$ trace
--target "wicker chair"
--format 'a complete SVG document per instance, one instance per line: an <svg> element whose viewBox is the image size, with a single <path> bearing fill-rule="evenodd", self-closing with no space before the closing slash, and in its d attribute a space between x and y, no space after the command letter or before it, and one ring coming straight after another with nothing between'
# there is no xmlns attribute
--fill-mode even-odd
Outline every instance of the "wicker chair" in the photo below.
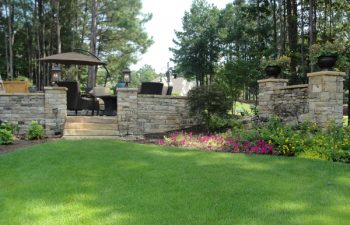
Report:
<svg viewBox="0 0 350 225"><path fill-rule="evenodd" d="M141 84L140 93L138 94L149 94L158 95L162 95L163 85L163 83L155 82L144 82Z"/></svg>
<svg viewBox="0 0 350 225"><path fill-rule="evenodd" d="M76 115L77 115L78 110L84 110L82 109L92 110L92 115L94 115L94 111L97 110L97 115L99 115L99 103L97 99L93 98L82 97L80 91L79 85L77 81L60 81L56 83L58 86L67 88L67 109L70 110L74 110Z"/></svg>

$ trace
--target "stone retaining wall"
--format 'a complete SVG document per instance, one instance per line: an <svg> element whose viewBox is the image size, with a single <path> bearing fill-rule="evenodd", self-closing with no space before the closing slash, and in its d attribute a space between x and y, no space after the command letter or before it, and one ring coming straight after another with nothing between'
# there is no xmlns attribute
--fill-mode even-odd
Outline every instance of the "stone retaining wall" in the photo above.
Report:
<svg viewBox="0 0 350 225"><path fill-rule="evenodd" d="M185 128L193 125L194 121L190 117L186 97L165 96L153 95L138 95L138 105L137 120L138 126L141 132L146 133L158 133L166 131L175 130Z"/></svg>
<svg viewBox="0 0 350 225"><path fill-rule="evenodd" d="M189 127L195 125L195 120L189 116L189 108L187 105L187 98L185 97L168 96L158 95L145 95L137 94L138 89L127 88L129 89L122 88L117 90L118 94L117 109L119 132L121 135L130 134L139 135L165 132Z"/></svg>
<svg viewBox="0 0 350 225"><path fill-rule="evenodd" d="M118 89L117 100L118 133L122 136L130 134L133 135L140 135L165 132L189 127L195 125L195 120L189 116L189 112L186 97L165 96L155 95L138 95L138 90L131 88ZM31 121L36 120L45 127L46 136L52 136L58 131L63 131L65 120L67 115L66 96L66 88L62 87L45 87L43 93L30 93L0 94L0 120L13 123L19 126L19 134L26 134Z"/></svg>
<svg viewBox="0 0 350 225"><path fill-rule="evenodd" d="M312 121L317 123L322 127L326 127L329 122L334 122L339 125L342 125L343 86L343 77L346 73L331 71L321 71L308 74L309 82L305 85L301 85L287 86L288 80L282 79L269 79L259 80L258 110L260 117L270 117L274 115L281 117L284 121L296 123L306 120Z"/></svg>
<svg viewBox="0 0 350 225"><path fill-rule="evenodd" d="M10 122L18 126L18 134L23 135L27 133L30 124L33 120L37 121L45 127L46 135L49 136L53 136L56 128L56 116L55 111L57 111L57 121L58 125L62 130L65 121L65 117L67 113L66 106L66 89L59 87L45 87L44 93L20 93L0 94L0 120Z"/></svg>
<svg viewBox="0 0 350 225"><path fill-rule="evenodd" d="M292 86L288 86L284 87L276 88L272 96L273 102L273 110L276 115L285 119L285 121L303 121L305 116L309 113L308 98L308 85L294 85Z"/></svg>

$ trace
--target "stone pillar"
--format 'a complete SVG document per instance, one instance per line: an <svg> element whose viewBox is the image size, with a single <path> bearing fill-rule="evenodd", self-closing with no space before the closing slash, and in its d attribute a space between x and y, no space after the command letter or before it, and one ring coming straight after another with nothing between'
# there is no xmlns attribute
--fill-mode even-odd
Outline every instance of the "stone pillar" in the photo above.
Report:
<svg viewBox="0 0 350 225"><path fill-rule="evenodd" d="M118 88L117 91L117 108L118 126L120 135L129 135L129 134L133 135L138 134L137 119L137 108L138 94L137 96L138 89L134 88Z"/></svg>
<svg viewBox="0 0 350 225"><path fill-rule="evenodd" d="M284 79L268 78L269 79L258 80L259 89L258 100L258 104L257 108L259 116L267 118L272 116L274 112L273 111L273 100L272 96L275 88L283 87L287 85L288 80Z"/></svg>
<svg viewBox="0 0 350 225"><path fill-rule="evenodd" d="M67 114L67 100L66 96L67 88L65 87L44 87L44 92L45 98L44 103L45 125L45 130L46 136L54 136L57 131L61 132L61 134L62 134L64 127L65 121Z"/></svg>
<svg viewBox="0 0 350 225"><path fill-rule="evenodd" d="M309 116L311 120L317 123L321 127L325 128L329 122L334 122L338 125L342 125L343 113L343 78L346 74L342 72L330 71L321 71L319 72L308 73L309 83L308 89L309 93Z"/></svg>

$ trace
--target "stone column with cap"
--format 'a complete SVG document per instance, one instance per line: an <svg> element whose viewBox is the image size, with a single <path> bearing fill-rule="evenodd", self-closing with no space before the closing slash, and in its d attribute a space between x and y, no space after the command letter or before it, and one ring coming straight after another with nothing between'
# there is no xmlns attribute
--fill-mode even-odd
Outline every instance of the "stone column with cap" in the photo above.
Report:
<svg viewBox="0 0 350 225"><path fill-rule="evenodd" d="M320 126L324 128L330 123L333 122L337 125L342 125L343 113L343 82L345 73L341 72L331 71L321 71L307 74L309 81L309 85L308 89L309 95L309 116L311 120L315 122Z"/></svg>
<svg viewBox="0 0 350 225"><path fill-rule="evenodd" d="M286 86L288 81L287 79L286 79L267 78L269 79L257 80L259 87L258 102L257 111L258 109L258 114L260 117L267 118L271 117L274 114L273 109L273 98L272 98L274 91L275 88L282 87Z"/></svg>

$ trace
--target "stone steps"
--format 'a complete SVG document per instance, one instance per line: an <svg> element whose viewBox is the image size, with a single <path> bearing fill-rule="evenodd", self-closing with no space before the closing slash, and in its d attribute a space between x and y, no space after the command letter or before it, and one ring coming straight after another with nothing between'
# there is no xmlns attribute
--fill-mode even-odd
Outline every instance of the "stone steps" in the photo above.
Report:
<svg viewBox="0 0 350 225"><path fill-rule="evenodd" d="M119 134L118 126L118 122L116 117L97 116L67 116L63 134L63 138L66 139L115 139Z"/></svg>
<svg viewBox="0 0 350 225"><path fill-rule="evenodd" d="M116 124L112 124L114 123L109 124L105 123L88 123L70 122L66 122L65 127L65 129L81 129L98 130L117 130L115 129L119 126Z"/></svg>

